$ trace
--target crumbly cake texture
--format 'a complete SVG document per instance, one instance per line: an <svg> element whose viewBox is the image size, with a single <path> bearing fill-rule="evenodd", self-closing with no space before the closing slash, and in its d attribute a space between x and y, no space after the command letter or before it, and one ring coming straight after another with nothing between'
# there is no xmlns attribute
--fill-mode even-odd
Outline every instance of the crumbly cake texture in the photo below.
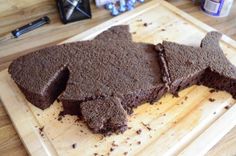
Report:
<svg viewBox="0 0 236 156"><path fill-rule="evenodd" d="M193 47L165 41L161 44L156 45L133 42L128 26L121 25L113 27L103 32L92 40L66 44L46 48L21 57L13 61L9 68L9 73L29 102L42 109L47 109L57 98L62 102L65 114L77 115L83 119L91 130L96 133L109 134L123 132L127 129L127 114L131 114L134 108L146 102L153 103L162 97L167 91L177 95L178 91L194 84L202 84L214 88L229 91L235 98L236 94L233 89L235 84L236 70L234 66L226 59L218 43L221 36L219 33L215 32L208 33L202 41L201 47Z"/></svg>
<svg viewBox="0 0 236 156"><path fill-rule="evenodd" d="M133 43L128 26L115 26L97 36L94 40L71 43L47 48L24 56L17 59L10 65L9 72L28 100L33 104L42 109L48 108L57 97L62 102L65 113L74 115L78 115L84 119L88 125L94 132L98 132L106 134L112 132L123 132L127 127L127 114L132 114L132 109L145 102L153 102L159 99L165 92L166 88L161 78L161 75L157 52L154 45L141 43Z"/></svg>
<svg viewBox="0 0 236 156"><path fill-rule="evenodd" d="M220 90L228 91L236 99L236 89L235 91L236 83L236 67L230 63L228 59L225 56L219 44L219 41L222 35L217 32L209 32L202 41L200 47L193 47L165 41L161 44L156 45L156 49L158 52L162 70L163 77L162 78L168 87L169 90L172 94L177 95L178 91L195 84L203 85Z"/></svg>

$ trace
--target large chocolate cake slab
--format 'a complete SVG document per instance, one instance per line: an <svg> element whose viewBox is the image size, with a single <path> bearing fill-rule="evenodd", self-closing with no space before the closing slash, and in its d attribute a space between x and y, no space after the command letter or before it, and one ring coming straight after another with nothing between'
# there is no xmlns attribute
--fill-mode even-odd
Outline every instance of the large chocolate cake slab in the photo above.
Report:
<svg viewBox="0 0 236 156"><path fill-rule="evenodd" d="M66 44L46 48L18 58L9 66L9 72L29 102L42 109L47 109L57 98L62 102L65 114L77 115L82 118L93 132L107 134L114 132L124 132L127 127L127 114L131 114L134 108L146 102L152 103L168 92L178 95L178 91L194 84L202 84L214 88L228 91L236 98L235 83L236 69L225 57L220 47L218 42L221 36L219 33L215 32L208 33L206 37L204 38L200 47L193 47L165 41L161 44L156 45L141 43L134 43L129 32L128 26L115 26L100 34L92 40Z"/></svg>

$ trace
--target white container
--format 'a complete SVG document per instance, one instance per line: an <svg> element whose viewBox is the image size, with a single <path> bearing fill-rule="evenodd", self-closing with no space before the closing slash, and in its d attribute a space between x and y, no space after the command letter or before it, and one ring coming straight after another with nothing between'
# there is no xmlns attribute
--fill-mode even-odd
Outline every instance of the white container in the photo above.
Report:
<svg viewBox="0 0 236 156"><path fill-rule="evenodd" d="M234 0L202 0L201 7L204 12L211 16L220 17L224 17L229 15L232 5Z"/></svg>
<svg viewBox="0 0 236 156"><path fill-rule="evenodd" d="M98 7L100 7L106 4L106 3L111 2L115 3L115 2L119 0L95 0L97 8Z"/></svg>

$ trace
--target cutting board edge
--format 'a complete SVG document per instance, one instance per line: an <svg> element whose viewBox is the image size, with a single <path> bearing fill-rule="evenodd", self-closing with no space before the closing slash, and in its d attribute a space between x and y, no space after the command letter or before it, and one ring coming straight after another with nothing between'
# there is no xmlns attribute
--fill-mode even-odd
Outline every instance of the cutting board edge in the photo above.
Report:
<svg viewBox="0 0 236 156"><path fill-rule="evenodd" d="M20 100L18 99L13 98L9 98L2 92L0 92L0 99L5 109L11 120L13 125L17 132L29 155L37 155L46 156L51 155L56 156L58 155L55 149L48 139L47 136L41 137L40 134L39 130L40 126L34 117L34 115L32 118L32 113L27 104L22 104L22 106L20 107L14 108L14 110L17 109L17 111L13 113L13 111L10 104L6 104L7 102L5 101L15 102L17 102L13 100ZM6 92L4 85L4 84L9 86L5 88L12 88L9 84L8 80L12 81L12 85L17 89L16 94L21 93L16 84L11 80L10 75L8 72L8 69L6 69L0 72L0 90L4 89ZM29 140L28 141L29 138L35 140L33 141L38 141L38 145L37 148L32 148L32 146ZM17 124L20 124L24 126L29 127L27 132L23 131L18 127L21 127ZM20 96L23 98L19 101L25 101L24 96ZM25 114L20 118L19 119L20 114ZM9 89L8 91L12 91L13 90ZM13 95L14 98L14 94L10 94Z"/></svg>

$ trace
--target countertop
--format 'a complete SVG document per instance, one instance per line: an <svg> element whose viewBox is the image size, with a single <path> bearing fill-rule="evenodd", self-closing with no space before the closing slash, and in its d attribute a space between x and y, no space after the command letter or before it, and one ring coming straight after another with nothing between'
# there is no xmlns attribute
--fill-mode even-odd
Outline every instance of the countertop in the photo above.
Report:
<svg viewBox="0 0 236 156"><path fill-rule="evenodd" d="M7 34L12 30L29 22L45 15L48 15L52 21L50 25L41 28L27 34L18 39L6 41L3 45L0 45L0 70L6 69L12 59L29 52L35 49L39 49L43 45L51 45L57 43L88 29L111 18L111 17L107 11L103 9L98 9L92 4L93 19L78 22L66 25L61 24L55 4L55 0L21 0L17 1L11 0L6 1L4 0L0 0L0 36ZM213 27L219 31L227 35L236 40L236 3L234 3L232 10L229 16L224 18L213 18L206 15L199 9L199 6L195 5L189 0L169 0L169 2L184 11ZM15 130L0 100L0 155L14 155L21 156L28 154ZM236 155L236 126L232 131L225 136L207 155ZM28 49L24 49L19 53L15 53L21 46L21 45L29 44ZM40 38L44 38L44 40L40 40Z"/></svg>

